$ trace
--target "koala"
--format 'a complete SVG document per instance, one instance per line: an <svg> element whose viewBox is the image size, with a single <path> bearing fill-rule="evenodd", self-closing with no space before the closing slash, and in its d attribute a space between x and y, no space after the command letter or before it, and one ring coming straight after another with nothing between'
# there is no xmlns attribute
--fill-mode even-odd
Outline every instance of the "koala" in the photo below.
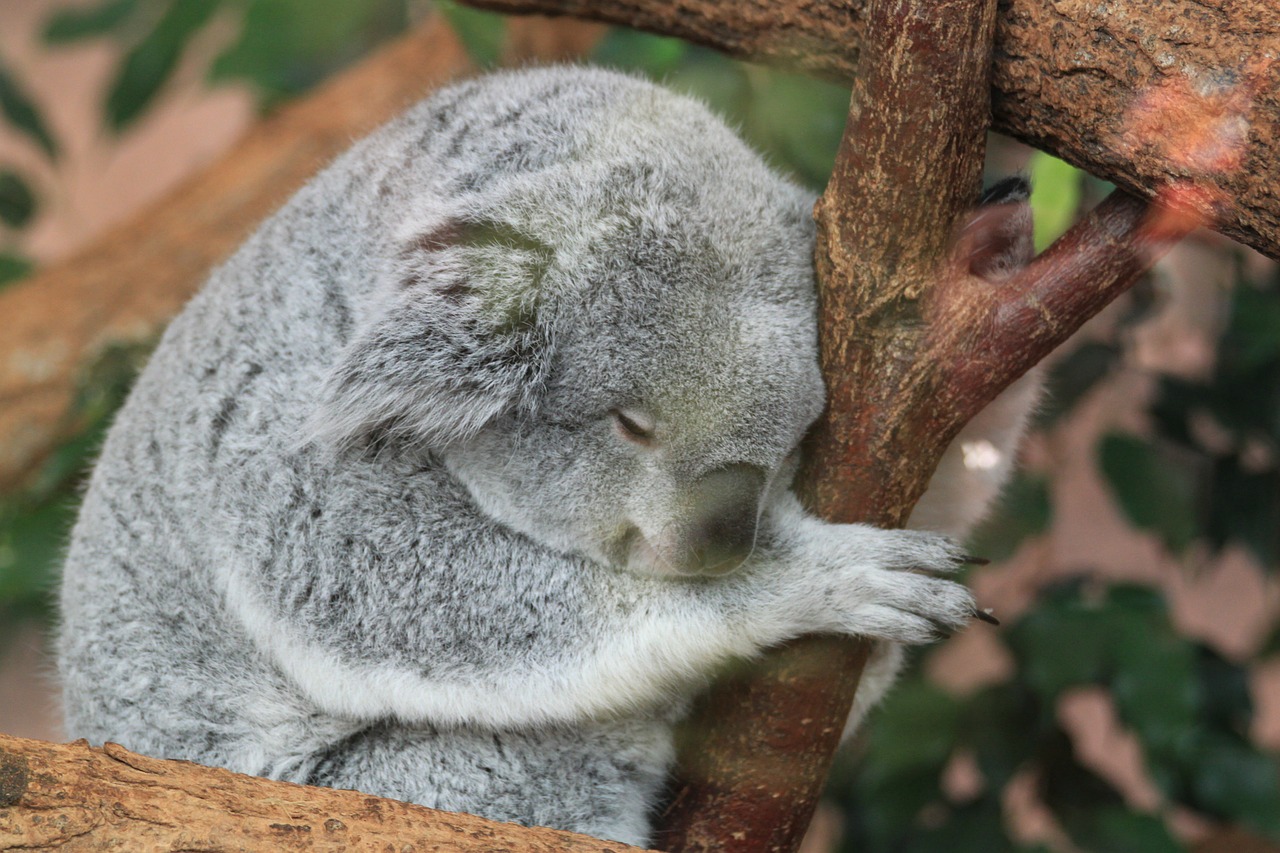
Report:
<svg viewBox="0 0 1280 853"><path fill-rule="evenodd" d="M646 82L604 70L565 66L501 73L448 86L341 155L260 227L172 322L109 433L84 498L62 574L59 661L69 735L272 778L346 788L436 807L644 845L673 757L672 734L695 694L722 665L808 632L841 632L882 642L853 714L859 718L891 681L901 647L965 625L976 610L968 591L945 577L962 559L954 542L999 487L1035 390L1012 388L960 436L916 514L930 532L829 524L805 513L790 488L802 437L825 405L817 358L813 195L773 171L703 105ZM1014 223L974 262L995 280L1027 252L1026 225ZM998 463L965 467L964 442L990 447ZM1025 208L1026 186L1017 182L993 200Z"/></svg>

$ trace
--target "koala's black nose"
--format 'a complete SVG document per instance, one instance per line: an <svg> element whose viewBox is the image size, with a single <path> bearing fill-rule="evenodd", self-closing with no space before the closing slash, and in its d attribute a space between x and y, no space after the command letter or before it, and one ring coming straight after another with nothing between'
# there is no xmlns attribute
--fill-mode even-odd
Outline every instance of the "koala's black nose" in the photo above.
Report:
<svg viewBox="0 0 1280 853"><path fill-rule="evenodd" d="M687 551L690 557L688 570L704 575L720 575L733 571L748 557L754 547L761 497L767 478L763 469L753 465L738 464L719 469L707 475L699 482L696 490L694 519L688 534Z"/></svg>

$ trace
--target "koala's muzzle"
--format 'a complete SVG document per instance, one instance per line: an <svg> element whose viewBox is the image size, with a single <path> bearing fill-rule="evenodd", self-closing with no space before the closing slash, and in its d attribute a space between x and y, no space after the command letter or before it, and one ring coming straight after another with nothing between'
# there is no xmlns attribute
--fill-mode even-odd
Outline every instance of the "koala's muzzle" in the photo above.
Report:
<svg viewBox="0 0 1280 853"><path fill-rule="evenodd" d="M763 469L753 465L737 464L715 470L698 481L692 496L692 518L685 537L683 570L689 573L715 576L728 573L739 567L751 553L755 543L760 505L767 477Z"/></svg>

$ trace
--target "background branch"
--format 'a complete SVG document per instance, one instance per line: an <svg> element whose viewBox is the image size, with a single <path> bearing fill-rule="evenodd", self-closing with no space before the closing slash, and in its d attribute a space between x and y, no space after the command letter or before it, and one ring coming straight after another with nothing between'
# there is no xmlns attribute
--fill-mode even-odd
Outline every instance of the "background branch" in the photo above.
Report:
<svg viewBox="0 0 1280 853"><path fill-rule="evenodd" d="M90 367L111 347L152 343L169 320L204 281L212 267L231 253L259 224L334 156L435 88L474 69L451 28L434 15L416 29L261 122L226 156L140 215L112 229L75 256L0 291L0 316L5 318L0 377L0 491L11 491L21 485L61 440L83 428L72 405ZM583 54L599 37L600 27L585 23L551 25L537 18L511 21L510 61L552 61Z"/></svg>

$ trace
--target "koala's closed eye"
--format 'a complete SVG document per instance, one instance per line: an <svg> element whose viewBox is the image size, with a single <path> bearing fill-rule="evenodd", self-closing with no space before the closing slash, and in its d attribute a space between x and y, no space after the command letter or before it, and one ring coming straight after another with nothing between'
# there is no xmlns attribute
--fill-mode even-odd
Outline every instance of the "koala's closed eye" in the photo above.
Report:
<svg viewBox="0 0 1280 853"><path fill-rule="evenodd" d="M656 424L651 417L633 409L615 409L610 412L619 433L623 438L634 443L645 445L653 443Z"/></svg>

